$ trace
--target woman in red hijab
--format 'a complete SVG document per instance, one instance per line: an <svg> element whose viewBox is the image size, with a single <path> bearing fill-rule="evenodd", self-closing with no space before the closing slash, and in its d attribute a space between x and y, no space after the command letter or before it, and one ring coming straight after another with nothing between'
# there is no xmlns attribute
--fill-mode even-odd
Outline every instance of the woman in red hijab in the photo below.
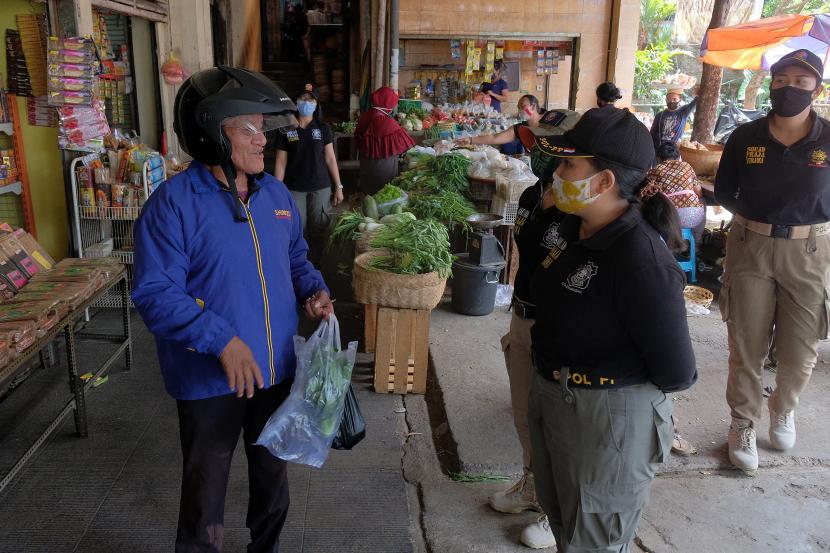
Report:
<svg viewBox="0 0 830 553"><path fill-rule="evenodd" d="M399 174L399 156L414 146L413 140L391 115L398 102L398 94L390 87L381 87L371 94L370 99L372 107L360 117L355 133L355 137L360 159L360 187L366 194L373 194Z"/></svg>

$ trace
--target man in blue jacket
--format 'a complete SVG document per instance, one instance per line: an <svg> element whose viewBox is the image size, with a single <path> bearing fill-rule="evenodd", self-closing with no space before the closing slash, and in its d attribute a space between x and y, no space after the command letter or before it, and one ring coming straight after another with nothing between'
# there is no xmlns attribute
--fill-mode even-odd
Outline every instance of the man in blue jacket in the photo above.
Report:
<svg viewBox="0 0 830 553"><path fill-rule="evenodd" d="M224 502L232 456L241 430L247 455L250 493L247 522L251 535L248 553L276 553L289 502L286 463L254 444L267 420L289 393L296 367L292 339L297 330L299 306L312 318L328 317L333 311L325 282L307 259L299 214L284 184L263 172L264 133L275 128L284 131L296 124L293 101L262 75L240 69L221 67L198 72L185 82L176 97L174 125L181 147L195 158L188 170L170 179L150 197L135 228L134 304L155 337L166 390L177 400L183 461L182 488L176 552L217 552L222 550Z"/></svg>

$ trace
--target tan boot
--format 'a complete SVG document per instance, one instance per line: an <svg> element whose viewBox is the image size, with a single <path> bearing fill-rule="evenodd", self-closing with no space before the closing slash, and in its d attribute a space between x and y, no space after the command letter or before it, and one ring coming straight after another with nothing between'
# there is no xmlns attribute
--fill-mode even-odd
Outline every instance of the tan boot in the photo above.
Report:
<svg viewBox="0 0 830 553"><path fill-rule="evenodd" d="M532 473L526 471L520 480L506 490L495 493L489 499L489 505L495 510L499 512L511 514L517 514L527 510L542 512L536 500L534 479Z"/></svg>

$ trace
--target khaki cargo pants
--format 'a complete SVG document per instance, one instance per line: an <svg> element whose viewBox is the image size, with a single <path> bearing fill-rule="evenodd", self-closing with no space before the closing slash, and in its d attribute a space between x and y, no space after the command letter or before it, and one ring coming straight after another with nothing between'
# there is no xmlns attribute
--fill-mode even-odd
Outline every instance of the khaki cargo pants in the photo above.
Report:
<svg viewBox="0 0 830 553"><path fill-rule="evenodd" d="M763 387L763 366L774 336L773 346L778 363L775 390L770 398L770 408L777 413L784 413L797 408L799 395L807 385L817 358L817 344L828 334L828 285L830 281L830 235L798 239L772 238L751 231L735 222L727 240L727 253L719 305L723 319L727 323L729 343L729 373L726 396L733 417L757 424L762 415Z"/></svg>
<svg viewBox="0 0 830 553"><path fill-rule="evenodd" d="M530 436L528 426L528 407L531 385L536 372L533 366L531 351L531 329L536 320L532 319L523 319L514 312L512 316L508 334L501 338L501 342L508 374L514 422L523 453L523 465L526 471L530 471L531 463L531 451Z"/></svg>
<svg viewBox="0 0 830 553"><path fill-rule="evenodd" d="M651 483L657 468L670 454L673 435L672 400L650 383L609 390L581 389L546 380L537 374L532 385L529 413L529 421L537 498L547 515L560 553L627 553L642 512L648 501ZM563 369L562 381L567 383L567 374Z"/></svg>

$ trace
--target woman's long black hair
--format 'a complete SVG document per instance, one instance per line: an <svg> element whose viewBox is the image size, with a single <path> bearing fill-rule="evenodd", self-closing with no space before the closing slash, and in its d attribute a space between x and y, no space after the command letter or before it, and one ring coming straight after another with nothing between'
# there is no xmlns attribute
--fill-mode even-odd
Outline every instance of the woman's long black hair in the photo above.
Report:
<svg viewBox="0 0 830 553"><path fill-rule="evenodd" d="M641 201L637 198L640 192L646 184L645 173L641 171L623 167L603 160L599 158L594 158L590 161L598 171L610 170L614 175L622 197L632 203L639 204L644 219L658 232L672 252L683 252L686 248L686 243L682 236L680 221L675 207L663 193L657 193Z"/></svg>

